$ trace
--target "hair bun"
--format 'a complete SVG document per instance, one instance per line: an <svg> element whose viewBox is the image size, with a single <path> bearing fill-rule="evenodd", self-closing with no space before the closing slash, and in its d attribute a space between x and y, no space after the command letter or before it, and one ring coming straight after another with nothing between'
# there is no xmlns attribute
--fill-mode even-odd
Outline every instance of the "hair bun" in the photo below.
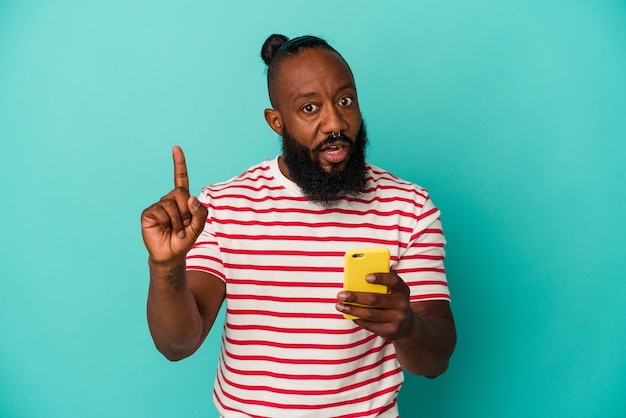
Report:
<svg viewBox="0 0 626 418"><path fill-rule="evenodd" d="M269 65L276 53L280 48L288 39L286 36L279 34L272 34L267 38L262 47L261 56L266 65L270 66Z"/></svg>

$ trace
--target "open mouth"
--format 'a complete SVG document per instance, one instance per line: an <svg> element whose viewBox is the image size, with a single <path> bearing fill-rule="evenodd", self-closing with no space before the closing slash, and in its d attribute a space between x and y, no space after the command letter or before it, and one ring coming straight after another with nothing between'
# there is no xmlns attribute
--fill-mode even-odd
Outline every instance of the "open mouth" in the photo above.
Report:
<svg viewBox="0 0 626 418"><path fill-rule="evenodd" d="M324 159L328 162L333 164L340 163L345 160L348 155L350 149L350 145L342 141L336 141L336 142L326 145L322 147L320 153Z"/></svg>

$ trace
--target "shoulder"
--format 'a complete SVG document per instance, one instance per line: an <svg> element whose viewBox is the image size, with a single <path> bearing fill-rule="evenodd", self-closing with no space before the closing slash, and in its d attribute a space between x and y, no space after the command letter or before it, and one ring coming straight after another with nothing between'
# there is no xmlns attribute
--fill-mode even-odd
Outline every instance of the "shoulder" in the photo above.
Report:
<svg viewBox="0 0 626 418"><path fill-rule="evenodd" d="M368 163L368 188L375 191L377 194L381 194L393 196L401 196L405 198L410 198L418 202L424 202L430 199L428 190L415 183L398 177L387 170Z"/></svg>
<svg viewBox="0 0 626 418"><path fill-rule="evenodd" d="M259 187L259 184L266 182L271 181L273 177L270 172L271 171L270 164L271 160L266 160L249 168L242 173L227 180L202 187L201 195L206 196L223 194L236 189L254 189Z"/></svg>

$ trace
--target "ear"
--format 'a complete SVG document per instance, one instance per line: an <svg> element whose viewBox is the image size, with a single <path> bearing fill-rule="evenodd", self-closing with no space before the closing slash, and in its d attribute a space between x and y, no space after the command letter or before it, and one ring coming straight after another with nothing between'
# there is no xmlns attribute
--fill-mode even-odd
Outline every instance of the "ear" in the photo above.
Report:
<svg viewBox="0 0 626 418"><path fill-rule="evenodd" d="M279 111L273 109L265 109L264 114L266 121L272 130L278 134L278 135L282 136L283 132L283 127L282 118Z"/></svg>

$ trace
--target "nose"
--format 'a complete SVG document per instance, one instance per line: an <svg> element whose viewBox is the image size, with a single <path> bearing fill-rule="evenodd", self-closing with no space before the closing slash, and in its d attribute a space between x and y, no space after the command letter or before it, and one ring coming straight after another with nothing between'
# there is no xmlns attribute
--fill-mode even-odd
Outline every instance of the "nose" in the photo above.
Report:
<svg viewBox="0 0 626 418"><path fill-rule="evenodd" d="M338 133L343 131L347 129L348 127L346 120L339 109L334 106L327 106L323 115L322 126L321 124L322 133L326 135L330 135L333 133Z"/></svg>

